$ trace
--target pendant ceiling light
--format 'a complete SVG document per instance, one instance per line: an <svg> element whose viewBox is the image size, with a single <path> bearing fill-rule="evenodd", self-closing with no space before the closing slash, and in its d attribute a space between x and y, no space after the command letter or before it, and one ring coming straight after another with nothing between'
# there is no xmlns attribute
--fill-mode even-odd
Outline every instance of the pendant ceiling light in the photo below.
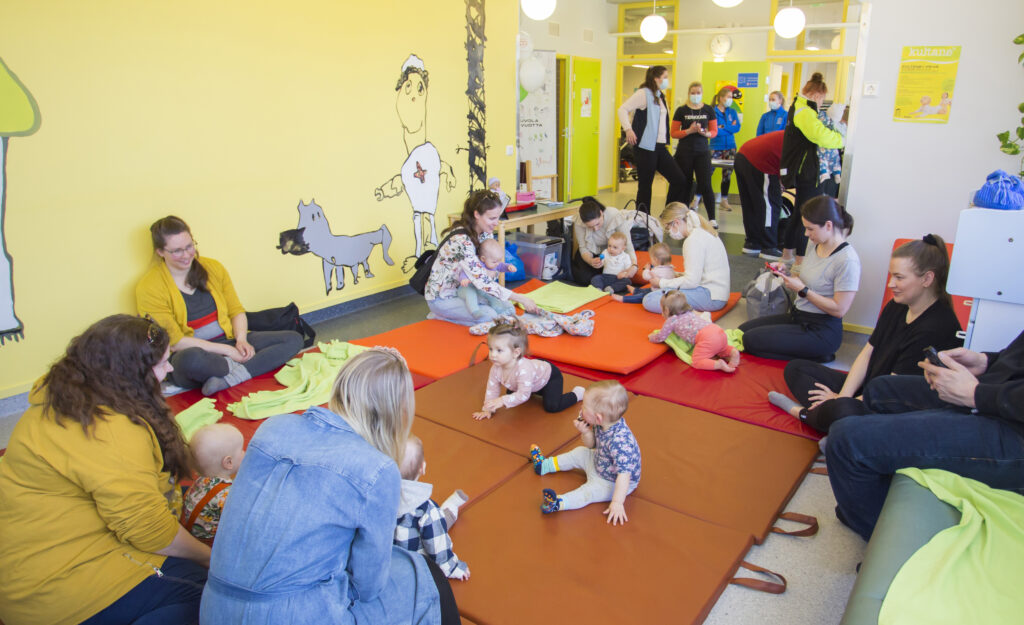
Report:
<svg viewBox="0 0 1024 625"><path fill-rule="evenodd" d="M644 18L640 25L641 38L650 43L656 43L662 41L666 36L668 29L668 24L664 17L656 14L656 0L652 5L652 14Z"/></svg>
<svg viewBox="0 0 1024 625"><path fill-rule="evenodd" d="M778 36L786 39L790 39L795 37L803 31L806 24L806 16L802 10L792 6L792 0L791 1L791 6L781 9L776 15L773 22L773 28Z"/></svg>
<svg viewBox="0 0 1024 625"><path fill-rule="evenodd" d="M521 8L524 14L531 19L538 21L544 20L550 17L553 13L556 7L556 0L521 0Z"/></svg>
<svg viewBox="0 0 1024 625"><path fill-rule="evenodd" d="M736 6L740 4L743 0L712 0L714 4L720 7L725 8L731 8Z"/></svg>

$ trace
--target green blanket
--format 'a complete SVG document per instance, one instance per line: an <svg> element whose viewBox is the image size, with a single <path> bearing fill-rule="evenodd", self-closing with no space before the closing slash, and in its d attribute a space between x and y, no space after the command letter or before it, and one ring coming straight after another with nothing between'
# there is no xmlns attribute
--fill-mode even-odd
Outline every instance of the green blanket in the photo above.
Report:
<svg viewBox="0 0 1024 625"><path fill-rule="evenodd" d="M1021 623L1024 619L1024 496L1008 491L991 488L984 484L943 470L907 468L899 471L932 491L936 497L961 511L962 517L959 525L941 531L907 561L897 574L884 599L879 616L879 625L912 624Z"/></svg>
<svg viewBox="0 0 1024 625"><path fill-rule="evenodd" d="M223 413L215 407L215 402L213 398L207 397L198 401L176 415L175 419L183 433L185 439L188 443L196 431L203 427L217 422L223 417Z"/></svg>
<svg viewBox="0 0 1024 625"><path fill-rule="evenodd" d="M692 360L693 344L686 342L674 333L668 336L664 342L667 345L675 352L678 358L689 365L692 365ZM725 330L729 345L742 352L744 349L742 338L743 332L738 329Z"/></svg>
<svg viewBox="0 0 1024 625"><path fill-rule="evenodd" d="M566 313L581 307L606 295L606 293L592 286L581 287L569 285L561 282L552 282L526 294L540 307L556 313Z"/></svg>
<svg viewBox="0 0 1024 625"><path fill-rule="evenodd" d="M259 391L243 397L240 401L229 405L227 409L239 418L253 420L263 419L275 415L302 410L328 402L334 381L343 365L348 359L369 348L334 340L329 343L318 343L320 352L305 353L301 358L292 359L275 375L275 379L287 388L278 390Z"/></svg>

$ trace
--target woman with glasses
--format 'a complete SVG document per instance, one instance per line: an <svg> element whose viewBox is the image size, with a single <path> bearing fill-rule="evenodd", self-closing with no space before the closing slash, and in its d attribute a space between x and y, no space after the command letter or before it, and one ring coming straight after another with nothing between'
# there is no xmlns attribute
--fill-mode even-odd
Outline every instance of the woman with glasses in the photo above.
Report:
<svg viewBox="0 0 1024 625"><path fill-rule="evenodd" d="M492 237L503 210L501 201L497 193L489 190L477 190L467 199L459 219L441 234L446 238L438 249L424 293L430 312L429 318L437 319L468 326L492 320L499 316L495 309L481 303L475 317L457 293L464 274L477 289L502 301L510 300L521 304L527 312L536 312L537 308L532 299L503 287L490 274L477 254L482 240Z"/></svg>
<svg viewBox="0 0 1024 625"><path fill-rule="evenodd" d="M84 623L90 625L121 623L198 623L201 594L207 579L211 551L178 523L182 498L178 481L192 477L191 456L160 390L160 383L171 370L168 333L151 320L116 314L94 324L70 343L65 353L34 386L29 396L30 406L17 422L0 467L0 620L9 625L37 623Z"/></svg>
<svg viewBox="0 0 1024 625"><path fill-rule="evenodd" d="M201 388L204 395L210 395L280 367L302 349L303 337L295 331L249 332L246 314L226 269L217 261L206 257L200 258L188 225L178 217L168 216L153 223L150 228L153 247L158 258L136 286L137 307L140 315L151 315L170 335L171 364L175 367L169 378L182 388Z"/></svg>

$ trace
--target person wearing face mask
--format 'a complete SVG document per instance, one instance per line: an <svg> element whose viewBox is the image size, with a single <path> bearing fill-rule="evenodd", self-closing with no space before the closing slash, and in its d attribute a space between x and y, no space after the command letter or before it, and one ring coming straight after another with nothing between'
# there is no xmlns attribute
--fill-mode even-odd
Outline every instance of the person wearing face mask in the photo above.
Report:
<svg viewBox="0 0 1024 625"><path fill-rule="evenodd" d="M653 274L650 281L653 290L644 297L642 304L646 310L661 315L661 297L668 290L682 291L691 307L699 311L714 311L722 309L726 304L729 297L730 271L727 253L717 232L706 219L682 203L670 203L660 217L666 233L674 239L683 239L682 250L684 273L676 278L662 279Z"/></svg>
<svg viewBox="0 0 1024 625"><path fill-rule="evenodd" d="M734 160L737 146L734 135L740 130L740 122L737 112L732 108L734 87L725 85L716 95L714 99L714 110L716 114L718 131L716 136L710 140L711 155L713 159ZM728 201L728 196L731 184L731 169L723 168L720 189L721 198L719 203L722 210L731 211L732 209ZM712 218L711 224L717 229L718 225Z"/></svg>
<svg viewBox="0 0 1024 625"><path fill-rule="evenodd" d="M688 89L688 101L682 106L678 107L674 114L671 129L671 137L679 139L675 153L675 160L682 172L684 184L678 192L670 187L668 195L689 204L692 199L694 191L692 181L696 176L696 192L702 196L709 220L715 224L715 209L713 193L711 185L711 154L709 146L709 139L716 137L718 130L717 117L712 107L702 103L703 87L701 82L692 82Z"/></svg>
<svg viewBox="0 0 1024 625"><path fill-rule="evenodd" d="M663 92L670 87L666 66L656 65L647 69L644 83L618 108L618 118L630 145L635 147L635 162L638 172L638 185L636 199L637 209L651 213L651 189L655 173L661 173L670 184L667 202L675 201L674 193L682 192L683 175L679 167L666 148L666 144L670 139L667 104ZM628 118L632 112L633 120Z"/></svg>
<svg viewBox="0 0 1024 625"><path fill-rule="evenodd" d="M788 118L788 112L785 107L785 99L781 91L773 91L769 96L769 110L762 115L759 121L756 133L756 137L772 132L782 130L786 127Z"/></svg>
<svg viewBox="0 0 1024 625"><path fill-rule="evenodd" d="M821 73L815 72L803 88L802 94L796 97L788 113L788 120L784 135L780 173L784 188L796 188L795 211L790 219L782 240L783 252L782 262L790 263L803 257L808 238L802 234L801 208L809 199L822 194L819 179L818 147L829 148L843 148L845 142L842 134L825 126L818 118L818 110L822 105L828 92Z"/></svg>

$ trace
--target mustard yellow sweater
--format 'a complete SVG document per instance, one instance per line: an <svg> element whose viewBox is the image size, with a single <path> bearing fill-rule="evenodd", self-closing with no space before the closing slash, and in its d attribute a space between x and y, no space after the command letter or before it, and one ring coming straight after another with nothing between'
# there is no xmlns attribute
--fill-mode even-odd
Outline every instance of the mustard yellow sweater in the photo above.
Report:
<svg viewBox="0 0 1024 625"><path fill-rule="evenodd" d="M170 345L174 345L184 337L193 336L194 332L187 324L187 308L183 297L163 260L157 260L150 268L136 286L136 298L139 315L150 314L170 335ZM231 320L235 315L245 312L228 273L221 263L208 257L197 257L194 262L200 262L209 274L207 286L216 304L219 324L228 339L234 338Z"/></svg>
<svg viewBox="0 0 1024 625"><path fill-rule="evenodd" d="M120 413L98 421L89 437L77 422L58 421L42 414L43 391L37 384L30 397L31 406L15 426L6 455L0 462L0 618L6 625L79 623L106 608L154 572L152 566L161 566L166 558L152 553L166 548L174 538L179 524L170 502L180 503L180 492L163 469L163 457L156 438L149 425L136 425Z"/></svg>

